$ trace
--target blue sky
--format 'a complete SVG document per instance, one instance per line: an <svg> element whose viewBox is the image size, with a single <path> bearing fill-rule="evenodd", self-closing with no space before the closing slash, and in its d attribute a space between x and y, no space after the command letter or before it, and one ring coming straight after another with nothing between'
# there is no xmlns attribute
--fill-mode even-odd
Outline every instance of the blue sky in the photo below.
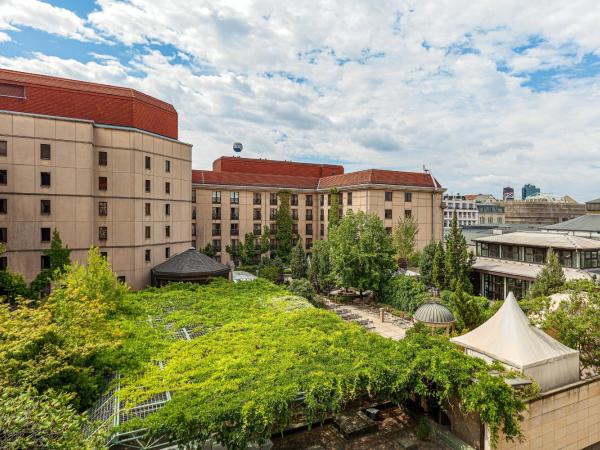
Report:
<svg viewBox="0 0 600 450"><path fill-rule="evenodd" d="M342 163L350 170L372 167L418 171L426 164L450 192L499 194L505 184L517 188L529 182L540 186L543 192L571 195L582 202L600 196L600 38L600 7L594 1L533 3L453 0L420 2L370 1L309 1L295 3L253 0L225 1L185 1L117 0L77 1L0 0L0 67L130 86L173 103L179 112L181 139L194 144L194 168L208 168L215 157L231 153L231 142L243 141L246 156Z"/></svg>

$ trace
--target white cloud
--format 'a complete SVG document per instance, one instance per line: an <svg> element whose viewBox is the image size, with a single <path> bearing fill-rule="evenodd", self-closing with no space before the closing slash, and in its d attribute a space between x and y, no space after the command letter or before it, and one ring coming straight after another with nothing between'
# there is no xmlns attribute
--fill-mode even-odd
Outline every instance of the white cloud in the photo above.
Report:
<svg viewBox="0 0 600 450"><path fill-rule="evenodd" d="M87 26L84 20L68 9L53 6L48 3L36 0L5 0L0 3L0 29L9 30L18 30L20 26L26 26L65 37L82 41L98 41L100 38L93 29Z"/></svg>
<svg viewBox="0 0 600 450"><path fill-rule="evenodd" d="M448 1L399 3L394 1L368 2L275 2L263 0L241 2L172 0L166 4L145 0L118 1L100 0L83 25L108 39L131 47L132 57L121 56L120 61L99 54L88 64L41 54L16 58L0 58L0 65L102 82L128 85L173 103L179 111L181 138L194 144L194 167L209 167L214 157L229 153L232 141L243 141L246 155L291 159L306 158L342 161L349 170L371 167L419 170L424 163L453 192L491 192L499 196L502 186L533 182L546 191L573 194L579 201L599 196L594 182L600 168L600 80L598 75L580 79L560 78L556 90L538 93L523 85L527 71L572 67L590 52L600 56L600 34L595 32L600 12L593 1L532 3ZM536 38L536 46L516 52L512 49L526 44ZM153 44L169 44L166 50Z"/></svg>

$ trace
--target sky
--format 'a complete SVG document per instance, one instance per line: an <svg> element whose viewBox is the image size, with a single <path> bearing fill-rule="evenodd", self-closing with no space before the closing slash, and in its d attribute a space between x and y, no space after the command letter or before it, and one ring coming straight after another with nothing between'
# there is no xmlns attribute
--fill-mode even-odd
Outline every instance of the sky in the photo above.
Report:
<svg viewBox="0 0 600 450"><path fill-rule="evenodd" d="M173 104L179 112L180 139L193 145L193 168L209 168L216 157L232 154L232 142L244 143L243 156L343 164L347 171L369 168L421 171L425 165L451 193L491 193L499 197L503 186L513 186L518 193L524 183L534 183L544 192L572 195L578 202L600 197L600 4L595 0L478 1L466 0L429 1L345 0L288 1L120 0L74 1L0 0L0 67L64 77L132 87Z"/></svg>

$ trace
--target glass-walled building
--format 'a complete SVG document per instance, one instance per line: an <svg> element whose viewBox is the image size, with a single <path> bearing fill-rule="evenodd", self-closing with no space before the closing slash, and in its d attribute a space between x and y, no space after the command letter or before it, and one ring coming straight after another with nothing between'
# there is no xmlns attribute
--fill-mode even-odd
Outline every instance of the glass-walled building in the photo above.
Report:
<svg viewBox="0 0 600 450"><path fill-rule="evenodd" d="M479 287L479 293L492 300L504 299L511 290L518 299L524 297L531 284L541 270L551 249L557 254L567 279L592 279L600 274L600 241L557 233L525 232L515 232L506 234L494 235L476 239L476 254L477 258L474 268L477 276L475 280Z"/></svg>

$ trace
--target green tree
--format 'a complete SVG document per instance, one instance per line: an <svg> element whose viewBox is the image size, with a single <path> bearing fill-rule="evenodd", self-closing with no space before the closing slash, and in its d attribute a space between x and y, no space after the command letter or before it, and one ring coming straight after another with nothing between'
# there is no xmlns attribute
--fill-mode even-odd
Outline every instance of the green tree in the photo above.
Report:
<svg viewBox="0 0 600 450"><path fill-rule="evenodd" d="M44 256L47 256L49 260L49 267L41 271L31 284L31 289L33 294L39 296L49 292L49 287L52 282L60 277L65 272L67 267L71 265L70 254L71 250L67 246L63 246L61 238L57 229L54 229L53 232L50 247L43 251Z"/></svg>
<svg viewBox="0 0 600 450"><path fill-rule="evenodd" d="M332 188L329 193L330 205L328 215L328 230L330 230L334 227L338 225L340 221L340 205L339 198L340 200L339 192L336 188Z"/></svg>
<svg viewBox="0 0 600 450"><path fill-rule="evenodd" d="M409 216L398 222L392 233L392 240L395 251L395 256L400 267L404 269L408 267L409 262L415 253L416 239L418 232L418 225L412 216Z"/></svg>
<svg viewBox="0 0 600 450"><path fill-rule="evenodd" d="M203 249L202 251L205 255L210 257L212 258L217 255L215 254L217 253L211 243L208 243Z"/></svg>
<svg viewBox="0 0 600 450"><path fill-rule="evenodd" d="M298 296L305 298L311 302L314 298L315 294L315 290L310 282L306 279L302 278L293 280L288 287L289 291Z"/></svg>
<svg viewBox="0 0 600 450"><path fill-rule="evenodd" d="M20 274L10 272L9 270L0 271L0 303L1 305L3 297L10 305L15 305L19 297L30 298L33 296L31 291L24 279Z"/></svg>
<svg viewBox="0 0 600 450"><path fill-rule="evenodd" d="M419 264L420 280L427 286L433 286L433 262L437 246L436 242L431 242L424 247L421 253L421 256L419 260Z"/></svg>
<svg viewBox="0 0 600 450"><path fill-rule="evenodd" d="M391 278L386 284L383 290L381 301L409 314L414 313L418 307L422 305L428 298L426 287L422 282L415 277L402 275L398 275Z"/></svg>
<svg viewBox="0 0 600 450"><path fill-rule="evenodd" d="M451 290L455 290L460 281L463 290L469 293L473 290L469 277L474 260L468 249L467 244L461 229L458 224L456 211L454 211L450 230L445 239L445 254L446 284Z"/></svg>
<svg viewBox="0 0 600 450"><path fill-rule="evenodd" d="M270 229L268 226L264 226L263 232L260 238L260 250L261 256L267 255L269 253L270 249Z"/></svg>
<svg viewBox="0 0 600 450"><path fill-rule="evenodd" d="M359 290L361 294L365 289L380 292L384 285L391 276L395 266L393 245L381 219L377 215L360 211L356 213L349 212L330 233L331 254L333 271L344 287L353 287Z"/></svg>
<svg viewBox="0 0 600 450"><path fill-rule="evenodd" d="M256 248L256 243L257 237L252 233L246 233L244 237L244 242L240 245L239 254L240 258L243 265L248 265L255 264L260 255L260 249Z"/></svg>
<svg viewBox="0 0 600 450"><path fill-rule="evenodd" d="M296 246L292 249L292 253L290 265L293 279L299 279L307 277L308 266L306 256L304 250L303 244L301 239L298 239Z"/></svg>
<svg viewBox="0 0 600 450"><path fill-rule="evenodd" d="M445 253L443 244L441 241L436 244L432 267L432 283L437 289L443 290L447 288L446 266Z"/></svg>
<svg viewBox="0 0 600 450"><path fill-rule="evenodd" d="M569 347L579 350L580 354L580 370L592 369L596 372L600 371L600 294L594 289L588 291L582 290L573 291L569 299L561 302L556 310L547 312L541 325L543 329Z"/></svg>
<svg viewBox="0 0 600 450"><path fill-rule="evenodd" d="M84 433L84 428L91 426L86 415L77 413L71 405L74 394L59 393L51 391L38 396L33 389L18 389L9 387L0 390L0 448L8 450L53 449L76 449L89 450L104 449L105 436L100 433L89 439Z"/></svg>
<svg viewBox="0 0 600 450"><path fill-rule="evenodd" d="M289 262L291 254L293 237L292 224L292 219L290 207L290 192L286 190L278 192L279 202L276 219L277 228L276 232L277 248L276 254L285 262Z"/></svg>
<svg viewBox="0 0 600 450"><path fill-rule="evenodd" d="M535 279L528 294L529 298L534 298L540 296L547 296L559 292L565 283L566 281L563 269L559 262L558 255L551 249L550 249L547 256L547 261Z"/></svg>
<svg viewBox="0 0 600 450"><path fill-rule="evenodd" d="M448 305L452 311L456 319L456 325L459 330L464 331L471 330L477 327L487 320L487 312L489 303L486 298L469 295L463 291L461 283L458 282L455 291L450 296L450 300Z"/></svg>
<svg viewBox="0 0 600 450"><path fill-rule="evenodd" d="M332 266L330 246L329 241L321 240L317 240L313 245L308 268L308 277L317 291L328 294L335 285L335 278Z"/></svg>

